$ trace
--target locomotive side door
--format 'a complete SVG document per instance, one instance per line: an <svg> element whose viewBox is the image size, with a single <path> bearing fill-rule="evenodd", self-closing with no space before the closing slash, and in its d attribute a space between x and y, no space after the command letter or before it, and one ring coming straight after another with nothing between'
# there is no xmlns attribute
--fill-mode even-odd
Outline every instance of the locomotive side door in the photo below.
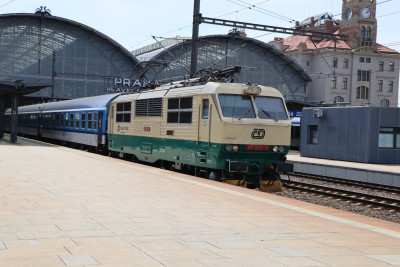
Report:
<svg viewBox="0 0 400 267"><path fill-rule="evenodd" d="M209 146L210 141L211 117L211 109L212 105L210 105L210 102L208 98L204 98L206 99L202 99L202 102L199 108L198 137L198 145L205 145Z"/></svg>

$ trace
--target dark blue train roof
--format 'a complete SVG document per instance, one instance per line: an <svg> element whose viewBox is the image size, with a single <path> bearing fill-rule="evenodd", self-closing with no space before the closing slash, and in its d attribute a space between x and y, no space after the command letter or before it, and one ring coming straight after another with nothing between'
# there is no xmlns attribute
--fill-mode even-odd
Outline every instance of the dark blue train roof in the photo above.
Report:
<svg viewBox="0 0 400 267"><path fill-rule="evenodd" d="M44 111L42 112L57 111L61 111L83 109L105 109L110 102L121 93L115 94L109 94L97 96L75 99L55 102L45 103L27 106L22 106L18 108L20 114L29 112L37 112ZM7 109L6 113L9 112Z"/></svg>

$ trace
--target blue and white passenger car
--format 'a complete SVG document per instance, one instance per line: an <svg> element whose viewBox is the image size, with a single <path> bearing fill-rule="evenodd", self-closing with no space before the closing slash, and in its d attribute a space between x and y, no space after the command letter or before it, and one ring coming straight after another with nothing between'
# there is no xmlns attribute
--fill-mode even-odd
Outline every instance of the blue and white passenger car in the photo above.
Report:
<svg viewBox="0 0 400 267"><path fill-rule="evenodd" d="M107 125L106 121L110 102L120 94L109 94L105 95L63 101L46 103L19 107L18 114L18 133L36 137L40 137L83 145L96 148L106 145L106 130ZM10 116L11 110L6 110L5 117Z"/></svg>

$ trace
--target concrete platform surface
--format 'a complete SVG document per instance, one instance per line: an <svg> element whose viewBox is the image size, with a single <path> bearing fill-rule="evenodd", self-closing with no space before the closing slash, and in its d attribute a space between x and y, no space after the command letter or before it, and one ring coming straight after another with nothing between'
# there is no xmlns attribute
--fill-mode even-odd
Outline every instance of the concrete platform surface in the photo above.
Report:
<svg viewBox="0 0 400 267"><path fill-rule="evenodd" d="M17 145L0 140L0 266L108 266L331 266L400 266L400 225L380 220L251 190L85 152L26 140L19 138Z"/></svg>

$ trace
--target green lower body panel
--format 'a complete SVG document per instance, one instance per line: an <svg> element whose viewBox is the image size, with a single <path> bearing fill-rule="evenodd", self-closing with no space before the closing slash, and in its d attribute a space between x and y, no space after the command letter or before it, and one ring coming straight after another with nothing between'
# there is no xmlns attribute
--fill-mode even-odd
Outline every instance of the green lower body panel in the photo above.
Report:
<svg viewBox="0 0 400 267"><path fill-rule="evenodd" d="M272 145L269 151L248 151L245 144L240 146L238 151L226 151L226 144L199 142L189 140L167 139L150 137L108 134L108 149L115 152L134 155L140 160L151 163L161 160L194 166L208 169L223 170L230 172L244 173L247 175L260 175L269 171L272 167L274 163L285 161L285 156L289 148L287 146L285 152L272 152Z"/></svg>

